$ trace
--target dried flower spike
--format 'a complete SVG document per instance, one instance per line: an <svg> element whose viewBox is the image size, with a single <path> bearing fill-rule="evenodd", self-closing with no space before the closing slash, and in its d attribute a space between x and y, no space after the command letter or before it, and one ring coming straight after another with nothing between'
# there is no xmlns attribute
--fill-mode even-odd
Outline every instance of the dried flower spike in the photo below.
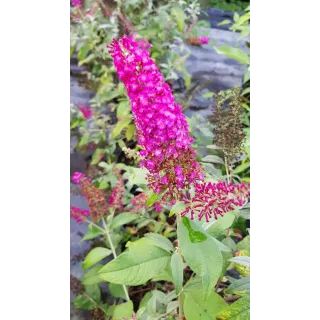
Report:
<svg viewBox="0 0 320 320"><path fill-rule="evenodd" d="M147 177L149 183L148 187L158 194L166 190L164 198L169 199L178 199L181 195L181 190L189 187L191 183L203 179L202 169L196 160L196 153L191 147L193 139L189 134L187 122L180 105L174 101L174 97L168 84L166 84L154 61L150 57L150 53L143 48L146 48L145 42L135 42L132 37L125 36L118 41L114 39L108 49L113 59L119 77L125 85L130 100L136 126L138 142L143 148L139 155L143 158L140 165L148 169L149 173Z"/></svg>
<svg viewBox="0 0 320 320"><path fill-rule="evenodd" d="M90 214L88 210L83 210L77 207L71 206L70 209L70 214L71 218L72 218L78 223L82 223L84 219L90 216Z"/></svg>
<svg viewBox="0 0 320 320"><path fill-rule="evenodd" d="M101 190L94 186L90 179L89 179L83 174L79 172L75 172L72 178L72 180L80 186L81 193L87 199L90 211L91 216L94 221L96 221L104 216L107 212L107 205L106 200Z"/></svg>

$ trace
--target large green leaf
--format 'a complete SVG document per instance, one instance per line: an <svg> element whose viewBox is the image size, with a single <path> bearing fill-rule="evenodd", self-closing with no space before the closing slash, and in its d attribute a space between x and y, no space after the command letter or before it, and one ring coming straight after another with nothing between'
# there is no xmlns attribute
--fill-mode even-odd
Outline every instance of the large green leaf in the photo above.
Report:
<svg viewBox="0 0 320 320"><path fill-rule="evenodd" d="M178 223L178 236L179 244L181 248L183 257L190 268L197 274L202 277L203 288L204 288L205 297L209 296L221 273L223 260L221 253L214 239L208 235L204 234L203 230L192 221L185 217Z"/></svg>
<svg viewBox="0 0 320 320"><path fill-rule="evenodd" d="M204 157L201 161L203 162L216 163L220 164L224 164L224 160L217 156L213 155L208 155Z"/></svg>
<svg viewBox="0 0 320 320"><path fill-rule="evenodd" d="M110 283L109 283L108 287L110 292L113 297L127 299L124 290L123 285L116 284Z"/></svg>
<svg viewBox="0 0 320 320"><path fill-rule="evenodd" d="M182 258L180 254L176 252L176 253L173 254L171 258L171 267L174 285L175 285L175 291L177 295L178 295L182 288L183 282L183 276L184 264Z"/></svg>
<svg viewBox="0 0 320 320"><path fill-rule="evenodd" d="M170 260L170 254L166 251L154 245L152 241L146 238L138 240L131 244L127 250L115 259L102 268L99 273L101 278L106 281L119 284L131 285L133 286L143 284L166 268Z"/></svg>
<svg viewBox="0 0 320 320"><path fill-rule="evenodd" d="M220 217L216 220L215 220L213 224L207 226L206 228L206 232L216 238L217 237L218 237L227 229L232 226L233 223L236 216L233 212L228 212L222 217Z"/></svg>
<svg viewBox="0 0 320 320"><path fill-rule="evenodd" d="M242 50L240 49L228 46L222 46L220 47L216 47L215 49L219 54L223 54L238 61L243 64L250 64L250 60L249 55Z"/></svg>
<svg viewBox="0 0 320 320"><path fill-rule="evenodd" d="M192 290L194 291L184 292L184 302L183 306L185 315L187 320L212 320L217 318L218 313L228 308L228 304L219 295L212 291L206 300L203 299L203 294L201 290Z"/></svg>
<svg viewBox="0 0 320 320"><path fill-rule="evenodd" d="M225 292L228 294L233 294L233 293L237 294L242 293L247 293L250 289L250 277L246 277L239 279L234 282L231 284L230 285Z"/></svg>
<svg viewBox="0 0 320 320"><path fill-rule="evenodd" d="M106 248L100 247L96 247L90 251L84 260L82 264L82 268L85 269L89 268L97 262L108 256L112 253L112 251Z"/></svg>
<svg viewBox="0 0 320 320"><path fill-rule="evenodd" d="M237 243L237 249L241 250L245 250L249 252L250 255L250 235L249 235L244 238L244 239Z"/></svg>
<svg viewBox="0 0 320 320"><path fill-rule="evenodd" d="M144 235L153 242L153 244L169 252L169 253L173 251L174 249L174 248L170 240L169 240L165 237L159 234L154 233L151 233Z"/></svg>
<svg viewBox="0 0 320 320"><path fill-rule="evenodd" d="M172 207L169 214L169 217L175 214L175 213L179 213L184 211L185 210L187 206L183 201L178 201L180 202L175 203Z"/></svg>
<svg viewBox="0 0 320 320"><path fill-rule="evenodd" d="M250 318L250 296L246 295L235 302L227 309L219 313L217 319L220 320L249 320Z"/></svg>
<svg viewBox="0 0 320 320"><path fill-rule="evenodd" d="M121 213L114 218L111 224L110 228L113 229L118 228L125 224L127 224L136 220L139 219L139 215L134 213L128 212L123 212L125 213Z"/></svg>
<svg viewBox="0 0 320 320"><path fill-rule="evenodd" d="M103 266L101 264L97 264L91 268L83 277L82 280L82 284L85 285L91 285L100 283L102 281L98 274L98 273Z"/></svg>
<svg viewBox="0 0 320 320"><path fill-rule="evenodd" d="M116 306L113 313L112 320L122 320L126 319L127 320L131 319L133 312L133 305L132 301L129 301L127 302Z"/></svg>

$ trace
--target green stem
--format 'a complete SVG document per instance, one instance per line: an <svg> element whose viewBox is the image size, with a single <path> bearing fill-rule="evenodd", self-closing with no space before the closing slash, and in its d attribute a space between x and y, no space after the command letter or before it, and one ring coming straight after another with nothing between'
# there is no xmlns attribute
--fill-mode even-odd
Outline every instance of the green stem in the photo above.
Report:
<svg viewBox="0 0 320 320"><path fill-rule="evenodd" d="M181 292L178 297L179 307L179 319L182 320L184 319L183 312L183 307L182 305Z"/></svg>
<svg viewBox="0 0 320 320"><path fill-rule="evenodd" d="M107 237L111 250L113 254L115 260L117 257L117 255L114 247L113 244L110 234L109 229L107 226L105 221L103 217L102 220L105 229L105 233ZM122 285L124 292L126 296L127 301L130 301L130 297L129 296L128 291L125 285ZM113 212L112 216L113 218L114 210Z"/></svg>
<svg viewBox="0 0 320 320"><path fill-rule="evenodd" d="M229 168L228 163L226 155L224 158L226 171L227 182L229 185L230 181Z"/></svg>

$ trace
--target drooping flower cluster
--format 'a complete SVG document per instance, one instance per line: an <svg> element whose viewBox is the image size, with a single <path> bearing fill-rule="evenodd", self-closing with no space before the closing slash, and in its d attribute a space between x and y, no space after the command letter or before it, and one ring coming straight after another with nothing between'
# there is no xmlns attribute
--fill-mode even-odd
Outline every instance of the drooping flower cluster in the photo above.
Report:
<svg viewBox="0 0 320 320"><path fill-rule="evenodd" d="M70 214L71 218L72 218L78 223L82 223L84 219L90 216L90 214L88 210L83 210L77 207L71 206L70 209Z"/></svg>
<svg viewBox="0 0 320 320"><path fill-rule="evenodd" d="M125 36L118 41L114 39L112 43L108 48L119 76L125 85L130 100L137 131L138 142L144 149L139 153L143 159L140 165L150 170L147 178L149 182L148 187L158 194L167 189L164 199L179 199L181 189L188 188L190 184L203 179L202 169L196 160L196 153L191 147L193 139L189 134L187 122L180 105L174 101L174 97L168 84L166 84L154 61L150 57L150 53L143 48L147 47L145 42L139 43L134 41L132 37Z"/></svg>
<svg viewBox="0 0 320 320"><path fill-rule="evenodd" d="M189 198L184 201L187 206L186 210L181 213L181 217L190 213L191 220L194 220L195 214L200 222L204 217L207 223L212 216L213 215L216 220L218 215L223 216L226 212L234 210L237 207L242 207L248 200L250 196L250 184L235 184L231 183L227 184L221 181L217 183L211 183L195 184L195 196L191 199Z"/></svg>
<svg viewBox="0 0 320 320"><path fill-rule="evenodd" d="M86 119L90 119L92 116L92 112L91 108L88 107L88 106L80 104L77 105L78 108Z"/></svg>
<svg viewBox="0 0 320 320"><path fill-rule="evenodd" d="M72 181L79 185L82 195L87 199L90 212L92 219L96 221L107 213L107 204L104 196L101 190L94 186L90 179L89 179L83 174L79 172L75 172L72 178Z"/></svg>
<svg viewBox="0 0 320 320"><path fill-rule="evenodd" d="M72 0L71 2L73 7L83 8L82 7L82 5L81 0Z"/></svg>

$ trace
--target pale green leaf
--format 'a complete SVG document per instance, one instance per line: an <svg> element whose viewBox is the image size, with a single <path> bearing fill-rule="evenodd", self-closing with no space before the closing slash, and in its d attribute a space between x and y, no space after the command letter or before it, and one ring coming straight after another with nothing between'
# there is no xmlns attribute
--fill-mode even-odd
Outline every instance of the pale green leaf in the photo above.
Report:
<svg viewBox="0 0 320 320"><path fill-rule="evenodd" d="M146 204L148 207L153 205L160 197L160 194L152 193L146 202Z"/></svg>
<svg viewBox="0 0 320 320"><path fill-rule="evenodd" d="M91 224L89 224L87 233L85 234L81 240L82 241L89 240L93 239L98 236L104 234L104 232Z"/></svg>
<svg viewBox="0 0 320 320"><path fill-rule="evenodd" d="M232 262L248 267L250 267L250 257L246 256L238 256L234 257L228 260L231 262Z"/></svg>
<svg viewBox="0 0 320 320"><path fill-rule="evenodd" d="M218 219L213 221L213 223L208 224L205 228L207 233L211 235L216 238L217 237L224 233L225 230L231 227L233 223L235 218L235 214L232 212L227 212L223 217L219 217Z"/></svg>
<svg viewBox="0 0 320 320"><path fill-rule="evenodd" d="M103 266L101 264L97 264L91 268L82 278L82 284L87 286L88 285L98 284L102 281L99 276L98 273Z"/></svg>
<svg viewBox="0 0 320 320"><path fill-rule="evenodd" d="M175 249L174 248L170 240L163 236L159 234L153 233L149 233L145 235L145 237L152 241L154 245L159 247L165 250L170 253L171 252Z"/></svg>
<svg viewBox="0 0 320 320"><path fill-rule="evenodd" d="M214 49L220 54L223 54L240 62L241 63L250 65L250 59L248 54L242 50L240 49L228 46L222 46Z"/></svg>
<svg viewBox="0 0 320 320"><path fill-rule="evenodd" d="M98 164L103 157L104 153L104 149L98 148L97 148L93 154L92 157L91 165L95 165Z"/></svg>
<svg viewBox="0 0 320 320"><path fill-rule="evenodd" d="M112 283L109 283L108 288L109 286L109 290L112 296L118 298L126 299L126 295L124 291L123 285L116 284Z"/></svg>
<svg viewBox="0 0 320 320"><path fill-rule="evenodd" d="M202 290L197 290L199 291L193 290L195 291L184 292L184 300L183 307L186 319L189 320L211 320L216 319L216 316L222 311L228 309L228 305L216 292L211 292L206 300L204 300Z"/></svg>
<svg viewBox="0 0 320 320"><path fill-rule="evenodd" d="M188 265L197 275L201 276L204 290L205 297L209 296L219 277L221 272L223 259L220 251L215 241L212 237L205 235L201 228L187 218L185 217L178 223L178 238L184 259Z"/></svg>
<svg viewBox="0 0 320 320"><path fill-rule="evenodd" d="M132 222L138 219L139 219L139 215L135 213L127 212L126 212L118 214L116 217L114 217L110 226L111 229L113 229L121 227L121 226Z"/></svg>
<svg viewBox="0 0 320 320"><path fill-rule="evenodd" d="M143 284L158 274L167 267L170 260L170 254L166 251L154 245L152 241L146 238L142 238L131 244L129 248L114 260L110 262L104 267L99 272L101 278L106 281L119 284L131 285L133 286Z"/></svg>
<svg viewBox="0 0 320 320"><path fill-rule="evenodd" d="M203 162L216 163L220 164L224 164L224 160L217 156L213 155L208 155L204 157L201 161Z"/></svg>
<svg viewBox="0 0 320 320"><path fill-rule="evenodd" d="M133 305L132 301L128 301L128 302L120 304L116 306L113 313L112 320L130 320L132 316L133 312Z"/></svg>
<svg viewBox="0 0 320 320"><path fill-rule="evenodd" d="M97 247L93 249L92 249L85 258L82 264L82 268L85 269L89 268L97 262L103 259L108 256L112 253L112 251L106 248L101 247Z"/></svg>
<svg viewBox="0 0 320 320"><path fill-rule="evenodd" d="M117 122L112 131L112 138L116 138L117 137L121 134L122 130L124 130L131 122L131 118L125 118Z"/></svg>
<svg viewBox="0 0 320 320"><path fill-rule="evenodd" d="M182 258L180 254L176 252L176 253L173 254L171 258L171 267L174 285L175 285L175 293L178 295L182 288L183 282L183 276L184 264Z"/></svg>
<svg viewBox="0 0 320 320"><path fill-rule="evenodd" d="M243 277L245 278L238 279L231 284L230 285L226 290L225 292L228 294L232 294L236 291L238 292L245 293L249 291L250 289L250 277Z"/></svg>
<svg viewBox="0 0 320 320"><path fill-rule="evenodd" d="M177 26L178 31L183 32L184 28L184 24L185 16L183 9L177 6L178 7L173 7L171 10L171 15L172 15L176 18Z"/></svg>

